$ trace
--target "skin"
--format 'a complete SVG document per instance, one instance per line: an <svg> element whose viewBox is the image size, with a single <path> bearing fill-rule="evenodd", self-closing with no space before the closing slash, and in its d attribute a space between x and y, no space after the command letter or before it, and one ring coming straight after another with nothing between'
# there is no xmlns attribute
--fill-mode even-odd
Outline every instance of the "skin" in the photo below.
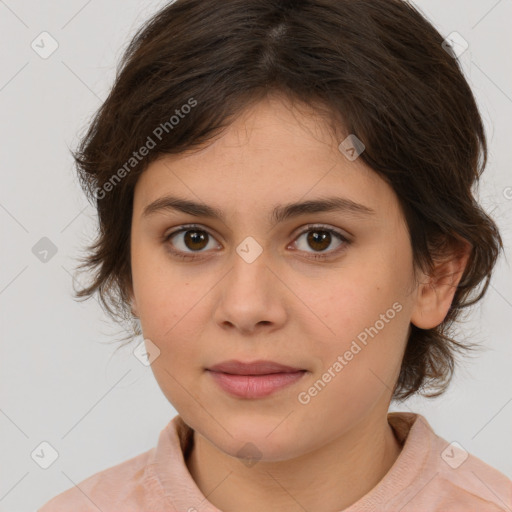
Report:
<svg viewBox="0 0 512 512"><path fill-rule="evenodd" d="M243 112L215 141L198 150L163 157L153 162L141 176L135 188L131 236L132 310L139 318L144 336L161 350L151 367L161 390L187 424L194 429L194 448L186 463L195 482L210 502L223 511L329 511L345 509L367 493L384 477L400 454L401 447L387 421L387 413L411 324L428 330L444 320L468 257L450 255L431 277L419 272L416 282L407 227L393 189L358 158L350 162L337 147L348 134L332 134L326 122L307 106L292 106L284 98L271 96ZM266 359L308 370L301 381L262 399L234 398L219 388L205 368L229 359L248 361ZM274 205L333 196L343 196L374 209L377 214L362 218L343 212L308 213L270 227L266 219ZM297 396L317 382L365 328L369 328L398 301L402 308L307 405L299 402ZM170 194L220 208L226 214L226 222L173 211L162 211L143 218L142 211L151 201ZM349 245L334 236L319 247L308 243L308 223L338 230L351 241ZM185 232L164 242L164 236L189 223L199 224L207 240L201 245L186 244ZM257 241L263 252L250 264L235 251L248 235ZM258 448L259 459L249 466L238 454L249 441ZM169 247L198 257L192 262L171 255ZM312 254L326 254L326 260L313 260Z"/></svg>

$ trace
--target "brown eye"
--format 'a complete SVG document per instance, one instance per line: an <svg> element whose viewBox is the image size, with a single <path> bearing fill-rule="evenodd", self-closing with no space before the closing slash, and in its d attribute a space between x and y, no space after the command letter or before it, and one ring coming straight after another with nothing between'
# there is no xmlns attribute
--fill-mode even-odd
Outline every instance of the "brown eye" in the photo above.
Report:
<svg viewBox="0 0 512 512"><path fill-rule="evenodd" d="M307 258L320 260L335 256L345 250L351 241L338 231L334 229L321 226L308 226L295 240L293 244L300 252L304 252L308 254ZM208 249L221 248L220 244L215 244L216 239L206 230L200 228L193 225L189 225L164 236L165 247L172 256L185 260L193 260L200 257L204 253L209 253ZM337 238L338 244L332 249L328 250ZM304 242L300 242L303 237Z"/></svg>
<svg viewBox="0 0 512 512"><path fill-rule="evenodd" d="M195 251L203 249L207 244L205 244L209 235L205 231L192 230L188 230L184 233L183 242L187 248Z"/></svg>
<svg viewBox="0 0 512 512"><path fill-rule="evenodd" d="M326 228L322 226L310 226L297 237L295 244L299 250L310 254L312 258L320 259L329 257L331 255L338 253L346 247L350 242L348 239L336 230L330 228ZM331 250L327 250L337 238L338 244ZM301 238L305 235L308 235L304 238L305 242L300 243ZM307 251L308 248L313 249L313 251Z"/></svg>
<svg viewBox="0 0 512 512"><path fill-rule="evenodd" d="M195 257L194 253L200 253L205 252L209 245L213 248L215 248L215 244L211 242L215 240L206 230L200 229L193 226L187 226L189 227L184 227L165 236L164 240L170 252L174 255L184 258L193 258Z"/></svg>
<svg viewBox="0 0 512 512"><path fill-rule="evenodd" d="M308 245L317 251L322 251L328 248L331 242L332 237L330 233L326 231L322 231L314 230L315 231L310 231L307 237L307 241Z"/></svg>

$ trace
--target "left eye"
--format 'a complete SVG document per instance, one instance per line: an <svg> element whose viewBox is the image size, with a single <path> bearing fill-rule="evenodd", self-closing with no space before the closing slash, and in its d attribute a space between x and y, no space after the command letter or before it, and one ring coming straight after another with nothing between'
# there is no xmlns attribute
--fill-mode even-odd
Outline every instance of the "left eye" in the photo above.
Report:
<svg viewBox="0 0 512 512"><path fill-rule="evenodd" d="M332 244L333 236L340 241L337 247L349 243L348 239L336 230L323 227L311 227L301 233L296 240L298 241L305 235L307 235L306 239L306 244L316 250L312 253L319 252L323 253ZM306 249L301 248L299 243L295 241L295 243L301 251ZM322 255L318 255L314 254L314 257L322 257ZM336 247L335 249L328 252L336 252Z"/></svg>

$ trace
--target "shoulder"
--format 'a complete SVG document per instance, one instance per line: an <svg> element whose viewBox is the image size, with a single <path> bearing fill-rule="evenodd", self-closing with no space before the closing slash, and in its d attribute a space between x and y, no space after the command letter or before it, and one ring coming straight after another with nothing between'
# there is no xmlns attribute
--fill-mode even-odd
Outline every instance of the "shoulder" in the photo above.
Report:
<svg viewBox="0 0 512 512"><path fill-rule="evenodd" d="M512 480L498 470L472 454L457 442L449 442L435 433L433 429L422 416L417 415L415 426L416 435L421 435L425 440L425 455L417 480L410 504L415 506L417 510L427 510L449 512L463 512L475 510L482 512L503 512L512 510Z"/></svg>
<svg viewBox="0 0 512 512"><path fill-rule="evenodd" d="M438 440L437 447L442 449L438 456L437 477L439 488L443 490L439 493L445 500L444 504L447 510L452 510L449 506L451 502L454 510L460 510L454 504L471 506L479 510L493 512L512 510L512 480L495 468L489 465L457 444L448 442L436 436Z"/></svg>
<svg viewBox="0 0 512 512"><path fill-rule="evenodd" d="M68 512L72 510L76 512L97 512L102 510L130 512L140 510L139 505L143 502L145 495L144 483L146 470L155 448L151 449L121 463L101 471L91 476L53 498L42 506L37 512Z"/></svg>

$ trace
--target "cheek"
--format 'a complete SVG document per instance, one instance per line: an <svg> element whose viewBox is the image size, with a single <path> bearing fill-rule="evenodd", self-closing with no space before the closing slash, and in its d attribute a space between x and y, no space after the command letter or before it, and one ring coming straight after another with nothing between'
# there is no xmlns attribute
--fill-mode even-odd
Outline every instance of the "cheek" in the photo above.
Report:
<svg viewBox="0 0 512 512"><path fill-rule="evenodd" d="M156 267L140 273L136 294L139 317L144 337L149 339L160 349L160 358L159 363L164 366L170 371L179 373L186 368L191 368L198 365L201 360L201 352L199 342L204 327L211 316L205 307L207 303L206 299L201 300L205 293L205 286L204 282L191 283L184 280L183 276L165 274L154 271Z"/></svg>
<svg viewBox="0 0 512 512"><path fill-rule="evenodd" d="M318 294L312 296L318 315L329 329L323 329L326 334L320 337L316 335L315 349L323 364L322 372L329 372L336 375L328 386L340 397L372 395L372 393L381 391L387 386L393 387L400 365L409 325L408 308L403 291L406 286L403 273L390 263L388 268L384 268L381 257L381 265L377 268L369 262L357 268L342 269L337 280L330 283L330 293L326 295ZM325 374L325 379L330 379L329 375Z"/></svg>
<svg viewBox="0 0 512 512"><path fill-rule="evenodd" d="M398 302L383 309L384 321L379 316L381 308L375 308L376 315L366 312L350 316L349 310L342 314L346 321L339 321L334 328L339 334L333 342L333 337L325 338L317 353L322 362L322 367L303 391L300 404L310 399L309 406L322 424L343 424L349 418L361 417L386 395L390 398L400 369L403 350L405 344L408 323L401 316L405 311Z"/></svg>
<svg viewBox="0 0 512 512"><path fill-rule="evenodd" d="M166 331L179 320L181 314L186 305L185 295L188 288L179 274L169 261L169 257L163 248L158 246L157 242L146 239L141 235L132 241L131 264L134 293L140 318L142 325L147 327L149 331L157 333L162 329Z"/></svg>
<svg viewBox="0 0 512 512"><path fill-rule="evenodd" d="M399 314L399 309L404 310L404 292L405 284L401 275L396 273L391 267L387 269L381 266L376 270L373 265L362 265L357 268L351 266L341 270L335 279L330 279L326 285L330 292L325 294L325 286L323 290L304 289L303 293L315 314L321 319L325 326L325 340L329 345L334 340L342 340L346 342L354 338L360 333L375 325L381 330L390 331L389 324L396 323L395 319Z"/></svg>

